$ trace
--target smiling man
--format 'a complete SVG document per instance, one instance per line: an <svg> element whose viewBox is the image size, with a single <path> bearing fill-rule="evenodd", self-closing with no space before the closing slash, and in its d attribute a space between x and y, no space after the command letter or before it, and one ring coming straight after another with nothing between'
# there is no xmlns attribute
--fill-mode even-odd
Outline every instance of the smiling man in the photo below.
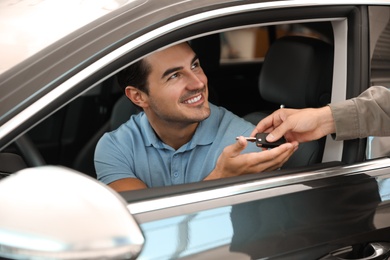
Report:
<svg viewBox="0 0 390 260"><path fill-rule="evenodd" d="M188 43L182 43L151 54L119 73L119 82L127 97L144 111L133 116L116 130L106 134L100 139L95 152L95 166L98 178L117 191L122 191L187 183L241 175L277 169L288 159L297 147L298 143L287 143L271 150L261 151L255 144L250 144L242 137L250 135L255 126L221 107L216 106L208 102L208 91L207 78L202 69L198 58ZM236 142L235 136L242 136Z"/></svg>

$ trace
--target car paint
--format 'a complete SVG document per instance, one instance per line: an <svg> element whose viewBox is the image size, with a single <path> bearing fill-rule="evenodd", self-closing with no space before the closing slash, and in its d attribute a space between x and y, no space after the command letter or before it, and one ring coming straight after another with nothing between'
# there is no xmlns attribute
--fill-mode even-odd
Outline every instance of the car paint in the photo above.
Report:
<svg viewBox="0 0 390 260"><path fill-rule="evenodd" d="M234 186L227 184L210 190L190 191L171 195L132 202L131 198L134 193L125 193L123 197L129 201L128 208L143 229L146 242L144 249L140 255L140 259L203 259L301 259L318 259L335 250L350 246L364 246L371 242L389 242L388 232L390 227L389 194L389 158L384 158L349 166L337 164L298 173L282 172L277 177L260 179L242 178Z"/></svg>

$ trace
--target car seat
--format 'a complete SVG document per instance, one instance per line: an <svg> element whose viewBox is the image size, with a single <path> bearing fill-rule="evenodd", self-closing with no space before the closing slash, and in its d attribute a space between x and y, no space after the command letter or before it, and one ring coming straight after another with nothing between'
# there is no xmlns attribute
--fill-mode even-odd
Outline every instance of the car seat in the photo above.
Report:
<svg viewBox="0 0 390 260"><path fill-rule="evenodd" d="M271 46L266 55L264 61L260 74L258 87L261 95L264 100L281 105L281 107L292 108L306 108L311 107L315 108L327 105L330 101L331 93L333 70L333 46L326 42L315 38L299 36L286 36L276 40ZM325 143L325 138L300 144L298 149L285 164L282 168L288 168L308 165L321 162ZM256 125L262 119L274 111L256 111L244 116L245 119Z"/></svg>
<svg viewBox="0 0 390 260"><path fill-rule="evenodd" d="M133 114L137 114L140 110L123 94L116 102L112 110L111 117L92 137L80 151L74 162L73 168L90 176L96 178L96 174L94 166L94 153L97 143L104 133L117 129L120 125L127 121Z"/></svg>

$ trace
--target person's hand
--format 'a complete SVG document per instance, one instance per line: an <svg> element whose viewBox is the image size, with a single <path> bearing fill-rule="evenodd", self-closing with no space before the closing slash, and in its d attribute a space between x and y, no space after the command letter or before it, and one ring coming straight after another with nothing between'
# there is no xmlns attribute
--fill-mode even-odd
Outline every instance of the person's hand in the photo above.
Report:
<svg viewBox="0 0 390 260"><path fill-rule="evenodd" d="M265 150L257 152L241 154L247 145L245 138L241 136L236 143L226 147L225 148L219 157L215 168L205 180L217 179L222 178L262 172L274 170L280 168L290 157L298 147L298 142L286 143L270 150Z"/></svg>
<svg viewBox="0 0 390 260"><path fill-rule="evenodd" d="M283 136L290 142L295 141L300 142L304 142L318 139L328 134L335 132L334 122L330 107L327 106L315 109L311 108L303 109L279 109L267 117L260 121L250 136L255 136L256 133L265 132L270 133L267 137L267 141L272 142L277 140Z"/></svg>

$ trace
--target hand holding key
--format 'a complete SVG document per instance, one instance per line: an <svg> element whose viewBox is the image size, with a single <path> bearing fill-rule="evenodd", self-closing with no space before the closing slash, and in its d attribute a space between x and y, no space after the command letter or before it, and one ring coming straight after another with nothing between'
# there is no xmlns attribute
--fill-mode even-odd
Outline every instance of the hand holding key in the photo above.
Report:
<svg viewBox="0 0 390 260"><path fill-rule="evenodd" d="M257 140L240 136L237 142L224 148L224 149L217 161L215 169L203 180L210 180L247 174L259 173L259 172L276 170L284 164L298 147L298 142L288 142L269 150L264 149L263 151L248 153L241 153L247 145L247 140L251 142L263 142L263 139Z"/></svg>
<svg viewBox="0 0 390 260"><path fill-rule="evenodd" d="M266 139L268 133L258 133L254 136L256 137L245 137L246 140L250 142L256 142L256 144L258 147L265 148L274 148L286 142L285 138L283 137L274 142L268 142ZM236 137L236 140L238 140L238 137Z"/></svg>
<svg viewBox="0 0 390 260"><path fill-rule="evenodd" d="M290 142L292 141L305 142L318 139L331 133L335 133L335 125L330 107L329 106L325 106L321 108L291 109L282 108L276 111L259 122L253 131L250 136L255 136L256 133L261 132L266 132L270 133L267 137L269 141L273 141L283 136Z"/></svg>

